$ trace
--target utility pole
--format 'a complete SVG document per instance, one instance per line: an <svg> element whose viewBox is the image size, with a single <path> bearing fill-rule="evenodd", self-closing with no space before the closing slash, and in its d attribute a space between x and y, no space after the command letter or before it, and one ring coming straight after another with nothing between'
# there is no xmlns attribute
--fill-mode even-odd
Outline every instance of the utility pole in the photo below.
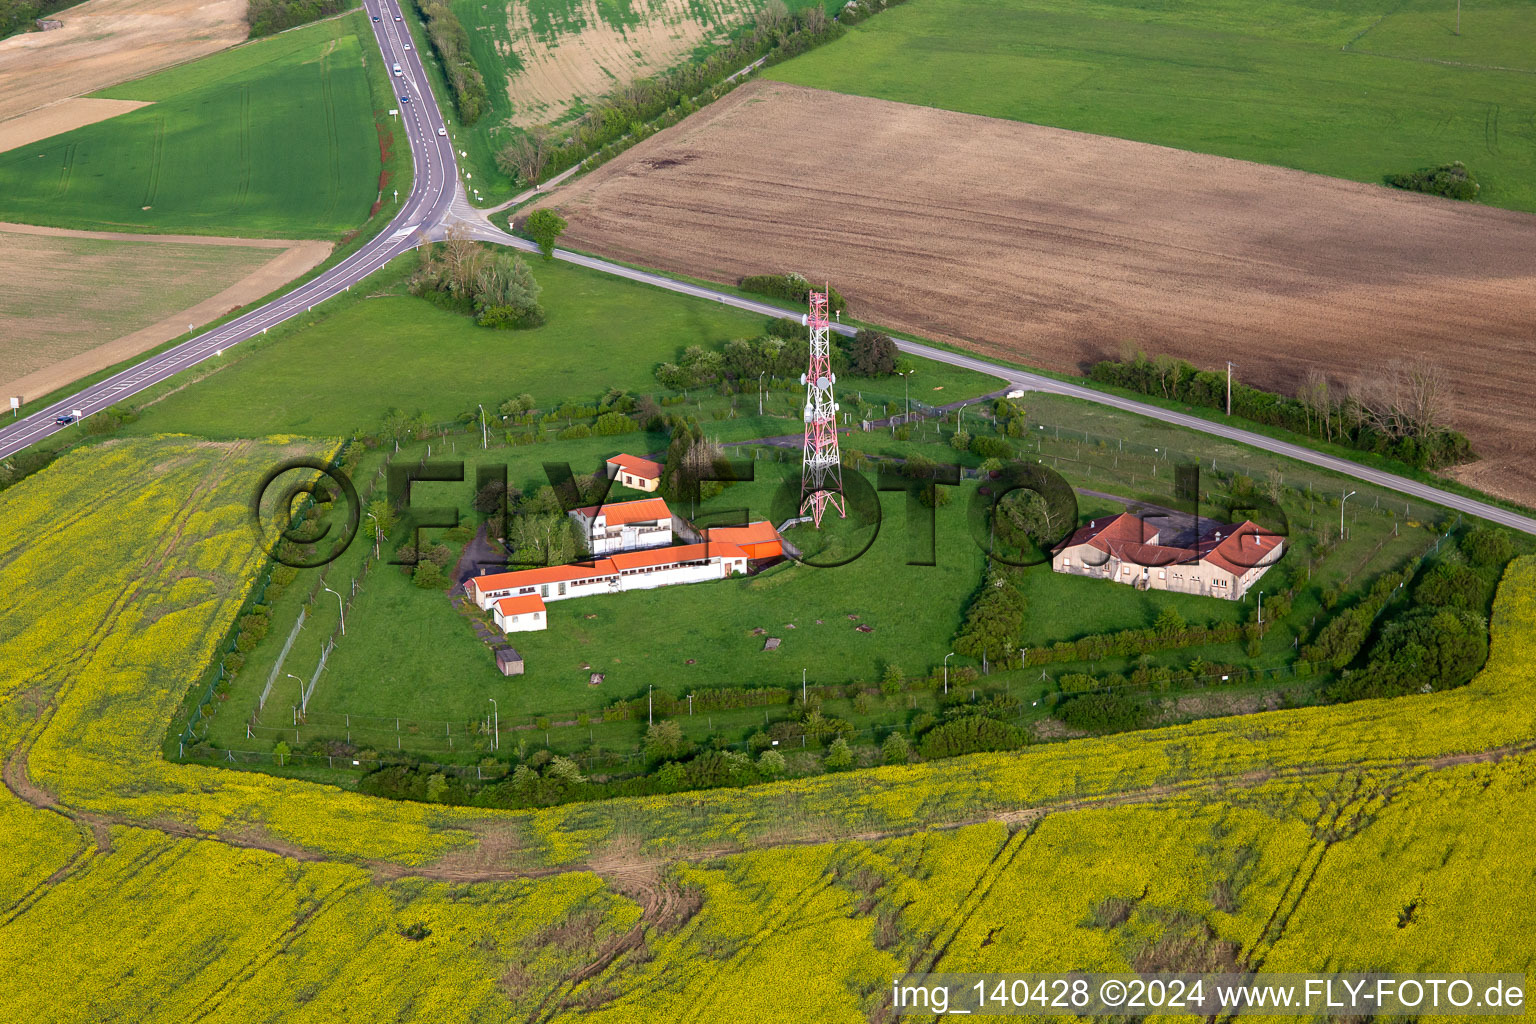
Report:
<svg viewBox="0 0 1536 1024"><path fill-rule="evenodd" d="M1457 0L1457 9L1455 34L1459 36L1460 34L1461 6L1461 0Z"/></svg>
<svg viewBox="0 0 1536 1024"><path fill-rule="evenodd" d="M1262 596L1263 592L1261 589L1258 593L1258 604L1257 621L1260 626L1263 621L1262 616Z"/></svg>
<svg viewBox="0 0 1536 1024"><path fill-rule="evenodd" d="M1231 395L1232 373L1234 365L1231 361L1227 361L1226 416L1231 417Z"/></svg>
<svg viewBox="0 0 1536 1024"><path fill-rule="evenodd" d="M648 726L654 725L653 712L653 685L648 685Z"/></svg>
<svg viewBox="0 0 1536 1024"><path fill-rule="evenodd" d="M943 691L946 696L948 691L947 676L947 663L949 658L954 656L954 652L951 652L944 657L944 686Z"/></svg>
<svg viewBox="0 0 1536 1024"><path fill-rule="evenodd" d="M807 701L806 669L802 668L802 708L806 707Z"/></svg>
<svg viewBox="0 0 1536 1024"><path fill-rule="evenodd" d="M1358 492L1350 491L1341 498L1340 509L1340 540L1344 539L1344 514L1345 504L1349 498Z"/></svg>
<svg viewBox="0 0 1536 1024"><path fill-rule="evenodd" d="M499 707L495 698L487 698L493 705L492 747L493 751L499 749Z"/></svg>
<svg viewBox="0 0 1536 1024"><path fill-rule="evenodd" d="M762 384L762 379L766 372L764 370L759 376L759 417L763 417L763 406L764 396Z"/></svg>

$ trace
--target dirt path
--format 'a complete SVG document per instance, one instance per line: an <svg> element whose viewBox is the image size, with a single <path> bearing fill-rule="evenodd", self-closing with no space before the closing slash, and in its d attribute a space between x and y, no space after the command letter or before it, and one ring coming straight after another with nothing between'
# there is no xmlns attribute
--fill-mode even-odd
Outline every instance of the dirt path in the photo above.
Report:
<svg viewBox="0 0 1536 1024"><path fill-rule="evenodd" d="M189 324L204 325L267 295L318 266L331 254L331 242L173 235L151 236L114 232L94 232L0 223L0 248L22 250L27 247L17 242L18 235L122 241L141 248L147 274L156 259L155 247L196 245L271 250L272 257L244 276L193 305L161 317L144 326L83 351L76 351L40 368L11 379L0 370L0 393L22 396L27 402L154 348L186 332ZM28 294L28 274L45 274L53 285L58 274L69 272L40 261L19 261L10 279L20 297ZM10 342L0 339L0 356L7 344L31 345L33 354L49 350L47 340L28 339L23 325L8 333ZM77 329L72 325L55 342L69 351L67 334L99 329L82 323ZM31 366L38 366L42 359L30 359ZM18 368L18 362L7 361L12 368ZM5 318L0 316L0 329L4 328Z"/></svg>
<svg viewBox="0 0 1536 1024"><path fill-rule="evenodd" d="M0 123L67 98L91 92L232 46L246 39L246 0L91 0L51 15L64 23L62 29L18 34L0 42Z"/></svg>
<svg viewBox="0 0 1536 1024"><path fill-rule="evenodd" d="M1523 414L1536 385L1530 338L1536 319L1536 216L1155 146L758 80L557 190L539 204L560 209L573 247L708 280L732 282L747 274L793 270L836 283L857 316L976 352L1055 370L1078 372L1129 342L1215 369L1231 358L1250 383L1292 394L1314 365L1341 383L1377 376L1392 359L1432 358L1446 370L1452 404L1449 417L1485 456L1455 475L1495 494L1536 503L1536 421ZM848 126L830 140L827 125Z"/></svg>

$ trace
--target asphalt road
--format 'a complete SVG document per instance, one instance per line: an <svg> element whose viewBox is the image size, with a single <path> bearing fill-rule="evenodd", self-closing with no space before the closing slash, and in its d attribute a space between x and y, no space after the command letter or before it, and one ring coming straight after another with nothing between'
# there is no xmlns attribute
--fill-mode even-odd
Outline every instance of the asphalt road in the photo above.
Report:
<svg viewBox="0 0 1536 1024"><path fill-rule="evenodd" d="M161 353L0 430L0 458L4 458L61 429L54 418L66 413L89 416L345 291L415 245L420 235L438 238L454 223L479 240L535 252L535 244L501 231L468 202L458 174L451 138L437 133L444 125L427 76L399 13L398 0L364 0L386 65L401 64L403 75L395 78L400 114L416 170L407 203L386 228L354 254L297 289L222 326ZM1019 389L1065 395L1228 439L1327 469L1419 499L1535 535L1536 519L1403 477L1221 423L1119 397L1071 383L1003 366L974 356L907 341L897 341L900 351L998 377ZM564 262L769 317L799 317L802 313L557 248L555 256ZM834 323L833 330L847 337L856 333L852 327Z"/></svg>
<svg viewBox="0 0 1536 1024"><path fill-rule="evenodd" d="M55 422L60 415L74 415L78 420L98 412L304 312L370 276L396 256L414 247L417 230L436 226L447 214L458 178L450 138L436 134L444 126L417 51L413 48L404 22L395 19L399 14L397 0L364 0L387 68L399 62L403 75L392 78L397 90L399 118L406 130L415 169L413 187L402 209L378 235L339 263L294 290L215 329L196 336L0 429L0 458L7 457L64 428Z"/></svg>

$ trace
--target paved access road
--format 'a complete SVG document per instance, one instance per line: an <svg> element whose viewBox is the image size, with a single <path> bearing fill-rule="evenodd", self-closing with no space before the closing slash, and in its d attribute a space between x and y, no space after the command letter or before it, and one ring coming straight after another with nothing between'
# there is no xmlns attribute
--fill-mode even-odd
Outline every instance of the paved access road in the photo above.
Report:
<svg viewBox="0 0 1536 1024"><path fill-rule="evenodd" d="M376 272L390 260L413 247L418 230L438 225L447 214L458 178L451 139L437 134L443 122L416 49L407 47L411 40L395 0L364 0L387 70L398 62L403 74L390 80L396 85L397 106L414 162L413 187L402 209L378 235L334 266L280 298L143 361L24 418L0 427L0 458L5 458L63 428L54 421L62 414L82 418L101 411L325 301Z"/></svg>
<svg viewBox="0 0 1536 1024"><path fill-rule="evenodd" d="M501 231L469 203L458 174L451 138L437 133L444 126L427 77L400 16L399 0L364 0L387 68L399 62L403 75L392 79L398 87L400 119L409 141L415 169L412 191L403 209L379 235L347 259L283 297L150 359L0 430L0 459L60 429L54 417L77 410L85 416L97 412L298 314L357 283L425 237L439 238L454 224L476 239L534 252L535 244ZM1386 472L1246 430L993 363L974 356L907 341L897 341L903 352L999 377L1015 388L1066 395L1221 437L1327 469L1536 536L1536 519ZM800 317L799 312L557 248L555 256L564 262L762 315ZM835 323L833 329L846 337L855 333L855 328ZM531 199L537 188L517 198Z"/></svg>

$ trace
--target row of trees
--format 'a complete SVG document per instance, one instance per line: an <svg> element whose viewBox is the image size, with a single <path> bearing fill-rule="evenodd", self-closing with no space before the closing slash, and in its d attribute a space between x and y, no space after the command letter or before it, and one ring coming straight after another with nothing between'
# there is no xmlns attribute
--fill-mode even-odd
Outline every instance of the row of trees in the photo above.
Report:
<svg viewBox="0 0 1536 1024"><path fill-rule="evenodd" d="M696 345L688 347L677 361L662 363L655 372L657 382L665 388L681 391L713 386L723 382L757 382L763 375L780 380L798 380L808 364L809 342L804 329L793 320L779 319L770 322L765 335L750 339L734 339L718 350ZM899 353L893 341L885 334L863 329L852 339L836 339L831 347L832 370L835 374L868 377L886 376L900 369Z"/></svg>
<svg viewBox="0 0 1536 1024"><path fill-rule="evenodd" d="M249 26L249 36L253 38L267 35L349 10L352 5L348 0L250 0L246 15ZM47 4L51 10L64 6L75 0L63 0L63 2Z"/></svg>
<svg viewBox="0 0 1536 1024"><path fill-rule="evenodd" d="M743 290L783 300L802 307L807 305L813 285L807 278L797 273L789 272L781 274L754 275L741 278L738 284ZM828 284L822 284L827 290L829 312L836 313L846 312L846 303L842 295Z"/></svg>
<svg viewBox="0 0 1536 1024"><path fill-rule="evenodd" d="M461 22L444 0L414 0L423 19L429 40L442 65L460 120L466 125L473 125L489 107L488 93L483 76L472 56L468 34Z"/></svg>
<svg viewBox="0 0 1536 1024"><path fill-rule="evenodd" d="M607 95L592 102L583 114L559 132L547 125L524 129L508 124L513 135L494 157L499 169L529 186L576 164L593 154L628 137L632 142L644 136L646 124L660 118L674 122L695 108L694 99L758 58L768 55L771 63L805 51L840 34L841 30L817 5L791 15L780 0L772 0L759 13L754 22L723 47L699 62L690 62L654 78L638 78L620 85Z"/></svg>
<svg viewBox="0 0 1536 1024"><path fill-rule="evenodd" d="M1428 360L1395 361L1346 382L1335 381L1319 368L1311 368L1293 399L1234 381L1231 389L1232 413L1255 422L1316 436L1354 448L1394 457L1419 468L1440 468L1474 458L1467 437L1444 425L1450 413L1450 391L1441 368ZM1092 379L1146 394L1216 409L1225 409L1228 377L1223 373L1199 370L1187 361L1164 355L1149 358L1143 351L1131 350L1118 361L1101 361L1089 372Z"/></svg>

